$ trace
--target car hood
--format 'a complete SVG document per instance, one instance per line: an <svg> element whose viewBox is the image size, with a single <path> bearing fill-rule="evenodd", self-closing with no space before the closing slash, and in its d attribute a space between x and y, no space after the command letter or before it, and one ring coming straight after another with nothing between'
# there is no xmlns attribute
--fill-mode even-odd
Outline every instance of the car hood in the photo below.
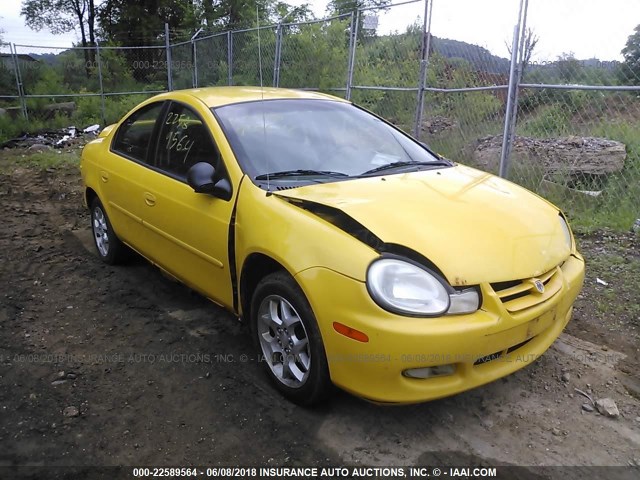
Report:
<svg viewBox="0 0 640 480"><path fill-rule="evenodd" d="M449 168L325 183L278 191L276 196L324 205L340 210L361 224L385 243L402 245L420 253L436 265L452 285L459 286L535 277L550 270L568 257L570 253L559 219L559 211L549 203L519 186L492 175L467 167L459 165Z"/></svg>

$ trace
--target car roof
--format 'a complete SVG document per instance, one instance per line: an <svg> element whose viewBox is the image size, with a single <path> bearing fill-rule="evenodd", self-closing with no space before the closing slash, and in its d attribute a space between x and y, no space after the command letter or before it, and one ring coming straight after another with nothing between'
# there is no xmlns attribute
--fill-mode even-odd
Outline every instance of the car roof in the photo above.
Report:
<svg viewBox="0 0 640 480"><path fill-rule="evenodd" d="M186 101L186 97L194 97L200 100L210 108L226 105L245 102L263 100L286 99L319 99L341 101L345 100L326 94L310 91L266 87L262 88L258 86L227 86L223 87L211 87L172 91L158 96L160 98L180 100L181 98Z"/></svg>

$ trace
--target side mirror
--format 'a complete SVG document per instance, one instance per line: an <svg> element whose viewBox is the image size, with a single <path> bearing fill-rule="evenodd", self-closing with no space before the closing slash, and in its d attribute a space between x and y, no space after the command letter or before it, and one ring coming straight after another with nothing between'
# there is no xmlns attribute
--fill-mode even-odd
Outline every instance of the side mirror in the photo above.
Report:
<svg viewBox="0 0 640 480"><path fill-rule="evenodd" d="M217 179L215 168L210 164L206 162L198 162L191 167L187 173L187 182L196 193L202 193L211 195L224 200L230 200L232 193L231 186L226 178Z"/></svg>

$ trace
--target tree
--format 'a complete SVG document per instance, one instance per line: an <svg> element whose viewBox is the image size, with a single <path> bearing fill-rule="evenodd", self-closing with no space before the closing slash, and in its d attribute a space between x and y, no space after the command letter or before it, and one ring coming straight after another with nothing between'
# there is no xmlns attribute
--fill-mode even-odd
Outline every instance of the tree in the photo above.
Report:
<svg viewBox="0 0 640 480"><path fill-rule="evenodd" d="M539 37L532 28L527 28L524 35L524 45L520 46L522 54L521 62L522 76L526 68L529 65L535 49L539 41ZM511 44L505 41L505 44L509 53L510 57L512 53L512 48Z"/></svg>
<svg viewBox="0 0 640 480"><path fill-rule="evenodd" d="M259 21L261 25L269 23L269 13L268 2L264 0L251 0L247 1L239 0L203 0L204 19L206 24L209 28L220 30L229 30L252 27Z"/></svg>
<svg viewBox="0 0 640 480"><path fill-rule="evenodd" d="M329 0L327 7L327 12L331 15L347 15L364 8L375 7L379 7L383 9L391 3L391 0ZM358 25L358 34L359 40L363 40L366 37L376 37L376 30L364 29L364 20L365 16L375 16L378 12L374 10L361 13Z"/></svg>
<svg viewBox="0 0 640 480"><path fill-rule="evenodd" d="M329 13L338 15L347 14L362 8L375 7L384 7L389 6L390 0L330 0L327 5L327 9Z"/></svg>
<svg viewBox="0 0 640 480"><path fill-rule="evenodd" d="M26 24L29 28L39 31L45 28L49 30L54 34L60 34L69 32L78 28L81 36L82 47L95 46L95 25L96 13L95 0L23 0L21 14L25 19ZM87 76L90 72L89 66L93 58L92 50L84 50ZM87 32L89 37L87 42Z"/></svg>
<svg viewBox="0 0 640 480"><path fill-rule="evenodd" d="M624 58L624 65L621 71L621 79L625 83L630 82L636 85L640 85L640 24L634 30L634 34L629 36L626 45L621 52Z"/></svg>
<svg viewBox="0 0 640 480"><path fill-rule="evenodd" d="M101 6L98 17L102 37L107 41L123 46L136 46L157 44L159 40L164 40L164 24L167 23L173 36L185 36L177 33L182 30L193 33L200 22L198 18L199 14L197 6L190 0L173 1L169 0L106 0Z"/></svg>
<svg viewBox="0 0 640 480"><path fill-rule="evenodd" d="M584 78L584 70L581 62L576 58L573 52L564 52L558 56L555 65L555 69L560 81L564 83L580 83Z"/></svg>
<svg viewBox="0 0 640 480"><path fill-rule="evenodd" d="M253 27L258 23L262 25L274 24L283 21L287 23L310 20L314 17L307 3L294 7L281 0L201 0L202 22L208 29L222 31Z"/></svg>
<svg viewBox="0 0 640 480"><path fill-rule="evenodd" d="M21 15L25 17L26 24L32 29L39 31L44 28L48 29L54 34L61 34L79 28L83 47L95 45L95 25L96 13L95 0L24 0L22 4ZM87 43L87 32L89 39Z"/></svg>

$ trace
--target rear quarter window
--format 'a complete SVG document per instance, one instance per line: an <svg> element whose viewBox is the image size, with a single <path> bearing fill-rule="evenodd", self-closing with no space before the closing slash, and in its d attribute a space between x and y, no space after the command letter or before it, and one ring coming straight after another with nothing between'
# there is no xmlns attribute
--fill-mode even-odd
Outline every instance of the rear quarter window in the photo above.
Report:
<svg viewBox="0 0 640 480"><path fill-rule="evenodd" d="M158 119L162 112L164 103L154 103L143 108L135 112L123 122L116 133L112 148L113 151L138 162L147 163L149 149L155 127Z"/></svg>

